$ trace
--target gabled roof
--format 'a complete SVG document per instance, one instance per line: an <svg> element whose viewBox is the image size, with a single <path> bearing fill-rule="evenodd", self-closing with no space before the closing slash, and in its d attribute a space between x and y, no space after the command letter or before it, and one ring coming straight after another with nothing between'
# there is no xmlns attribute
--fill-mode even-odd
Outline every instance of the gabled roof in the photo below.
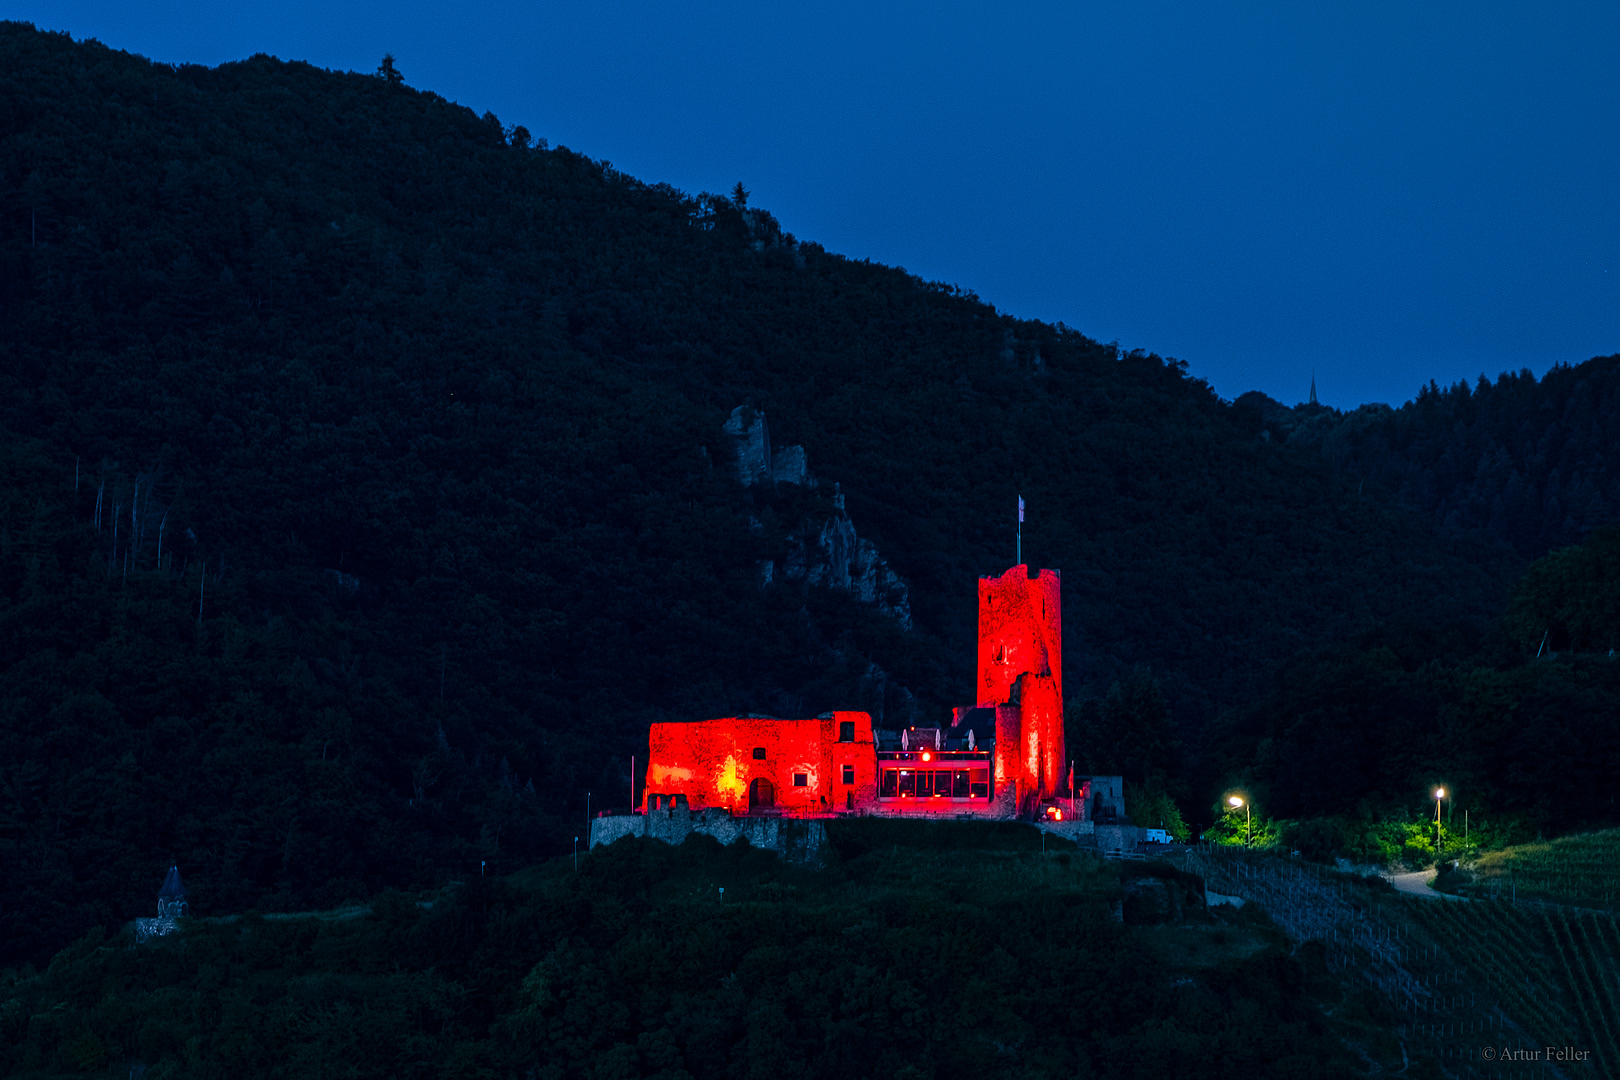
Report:
<svg viewBox="0 0 1620 1080"><path fill-rule="evenodd" d="M186 894L177 866L171 866L159 894L159 899L184 899Z"/></svg>

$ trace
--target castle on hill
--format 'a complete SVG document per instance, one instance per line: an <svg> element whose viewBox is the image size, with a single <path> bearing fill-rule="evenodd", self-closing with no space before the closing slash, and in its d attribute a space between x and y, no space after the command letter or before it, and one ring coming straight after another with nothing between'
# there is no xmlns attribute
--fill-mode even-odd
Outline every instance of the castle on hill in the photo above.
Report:
<svg viewBox="0 0 1620 1080"><path fill-rule="evenodd" d="M882 730L865 711L833 711L803 720L752 715L652 724L643 791L631 816L604 815L592 822L592 845L633 833L678 841L689 831L705 831L725 840L747 834L756 845L778 847L779 823L853 816L1039 821L1078 834L1125 826L1120 777L1073 777L1064 742L1060 573L1019 564L999 576L979 579L977 661L973 703L954 708L948 723Z"/></svg>

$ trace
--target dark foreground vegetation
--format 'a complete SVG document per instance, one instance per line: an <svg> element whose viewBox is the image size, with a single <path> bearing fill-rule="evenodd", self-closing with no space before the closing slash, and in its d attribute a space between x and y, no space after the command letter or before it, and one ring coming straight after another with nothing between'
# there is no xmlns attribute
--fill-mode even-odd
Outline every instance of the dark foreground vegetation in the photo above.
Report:
<svg viewBox="0 0 1620 1080"><path fill-rule="evenodd" d="M1211 805L1241 786L1262 839L1320 856L1424 859L1431 786L1446 783L1445 828L1500 839L1615 822L1617 581L1612 524L1620 507L1620 357L1423 393L1400 409L1289 408L1253 394L1227 404L1180 362L1099 343L1068 327L1011 319L966 291L800 242L737 189L729 198L656 186L398 81L258 57L217 68L167 66L10 22L0 26L0 890L9 912L0 966L37 969L95 925L114 937L178 863L198 916L309 910L512 872L568 851L587 806L627 805L650 721L685 717L866 707L887 722L938 718L971 687L976 579L1011 563L1014 498L1026 497L1025 556L1064 573L1065 678L1080 771L1125 773L1142 812L1233 833ZM908 591L910 616L778 568L837 557L816 540L833 523L871 540ZM776 444L803 444L818 485L741 486L722 423L739 404L764 409ZM297 931L370 939L398 919ZM197 940L246 949L232 924L199 924Z"/></svg>
<svg viewBox="0 0 1620 1080"><path fill-rule="evenodd" d="M0 988L0 1069L12 1075L106 1074L144 1065L146 1077L408 1076L742 1078L841 1076L854 1078L1333 1077L1356 1071L1283 937L1262 917L1194 913L1180 926L1125 926L1113 915L1124 889L1119 870L1088 856L1043 851L1031 827L953 830L878 823L835 825L830 867L818 871L785 866L774 855L694 837L680 848L629 839L581 858L577 873L565 857L506 880L473 879L425 897L391 891L352 917L243 917L191 922L179 936L143 946L97 931L62 953L43 975Z"/></svg>

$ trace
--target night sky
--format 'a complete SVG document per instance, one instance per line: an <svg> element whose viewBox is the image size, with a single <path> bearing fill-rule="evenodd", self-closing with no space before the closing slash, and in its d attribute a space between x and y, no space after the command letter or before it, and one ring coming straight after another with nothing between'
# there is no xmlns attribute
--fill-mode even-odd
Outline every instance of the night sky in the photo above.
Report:
<svg viewBox="0 0 1620 1080"><path fill-rule="evenodd" d="M1225 398L1258 388L1290 404L1304 399L1314 370L1324 403L1408 400L1421 385L1620 352L1620 4L1286 4L952 4L352 3L347 0L210 3L9 0L0 14L165 61L216 64L260 52L370 73L389 50L407 80L653 182L724 193L739 181L797 237L971 289L1007 313L1065 323L1094 337L1181 358Z"/></svg>

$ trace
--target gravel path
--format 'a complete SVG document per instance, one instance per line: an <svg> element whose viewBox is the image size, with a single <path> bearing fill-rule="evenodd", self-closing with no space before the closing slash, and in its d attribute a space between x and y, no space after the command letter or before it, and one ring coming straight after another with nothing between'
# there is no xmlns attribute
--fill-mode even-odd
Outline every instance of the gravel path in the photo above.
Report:
<svg viewBox="0 0 1620 1080"><path fill-rule="evenodd" d="M1409 873L1385 875L1396 890L1404 894L1421 897L1428 899L1459 900L1463 898L1435 891L1429 884L1437 875L1437 871L1421 870Z"/></svg>

